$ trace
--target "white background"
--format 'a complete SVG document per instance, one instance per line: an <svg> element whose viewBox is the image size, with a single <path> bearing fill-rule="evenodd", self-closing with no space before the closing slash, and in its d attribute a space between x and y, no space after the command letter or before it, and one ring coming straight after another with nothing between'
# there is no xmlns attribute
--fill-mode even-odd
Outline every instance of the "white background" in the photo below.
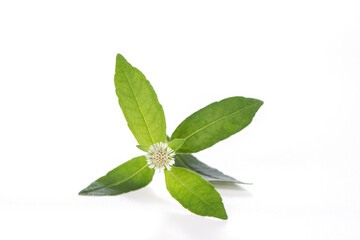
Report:
<svg viewBox="0 0 360 240"><path fill-rule="evenodd" d="M277 1L20 1L1 1L0 5L0 239L9 239L318 239L360 239L360 113L360 1ZM138 191L114 197L86 197L76 195L80 190L113 168L142 153L135 148L136 142L128 129L117 102L113 80L116 53L121 53L147 76L155 89L166 114L168 134L187 116L210 103L231 96L257 97L265 102L250 126L236 135L195 155L201 160L240 180L255 183L250 186L216 186L222 196L229 217L227 221L197 216L182 208L166 191L163 176L158 173L149 186Z"/></svg>

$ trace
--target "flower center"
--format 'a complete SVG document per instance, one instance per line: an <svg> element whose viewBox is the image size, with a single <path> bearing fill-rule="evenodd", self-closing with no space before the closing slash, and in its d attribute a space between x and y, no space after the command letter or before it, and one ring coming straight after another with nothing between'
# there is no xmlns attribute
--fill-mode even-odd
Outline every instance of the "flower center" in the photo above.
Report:
<svg viewBox="0 0 360 240"><path fill-rule="evenodd" d="M169 147L167 143L163 143L161 142L150 146L149 149L147 156L146 154L147 161L149 165L150 168L155 168L161 171L165 169L170 170L172 165L175 163L174 159L175 155L175 151Z"/></svg>
<svg viewBox="0 0 360 240"><path fill-rule="evenodd" d="M154 155L155 161L160 164L164 164L166 163L168 159L168 155L167 152L159 151L157 151Z"/></svg>

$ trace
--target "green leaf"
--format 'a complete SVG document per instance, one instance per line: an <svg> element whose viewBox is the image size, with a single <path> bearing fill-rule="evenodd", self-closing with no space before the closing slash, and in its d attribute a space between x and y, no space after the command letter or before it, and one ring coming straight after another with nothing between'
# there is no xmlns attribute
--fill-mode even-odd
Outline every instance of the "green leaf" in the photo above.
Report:
<svg viewBox="0 0 360 240"><path fill-rule="evenodd" d="M213 103L194 113L183 121L176 129L170 139L176 139L178 138L187 140L177 152L180 153L193 153L198 152L211 146L220 141L225 139L241 130L250 124L255 114L263 103L261 100L241 97L231 97L218 102Z"/></svg>
<svg viewBox="0 0 360 240"><path fill-rule="evenodd" d="M182 206L186 208L190 211L196 214L203 216L209 216L216 217L222 219L227 219L227 215L220 194L216 191L214 187L200 176L195 173L183 168L172 167L170 171L165 170L165 174L166 186L169 192Z"/></svg>
<svg viewBox="0 0 360 240"><path fill-rule="evenodd" d="M169 147L175 151L176 151L184 144L185 140L183 139L175 139L171 141L168 145Z"/></svg>
<svg viewBox="0 0 360 240"><path fill-rule="evenodd" d="M116 58L116 67L114 80L116 89L116 93L118 97L119 104L126 119L129 127L137 141L140 145L149 146L158 142L164 142L166 138L166 124L163 109L158 100L155 91L149 82L140 71L128 63L122 55L118 54Z"/></svg>
<svg viewBox="0 0 360 240"><path fill-rule="evenodd" d="M154 173L154 169L150 169L147 164L145 155L131 159L109 172L104 176L98 179L92 183L86 188L79 192L80 195L96 195L100 196L105 195L116 195L124 193L138 189L144 187L150 183L153 177Z"/></svg>
<svg viewBox="0 0 360 240"><path fill-rule="evenodd" d="M248 184L240 181L223 173L216 169L211 167L200 161L197 158L190 154L176 154L175 159L175 164L174 166L185 168L194 172L200 175L201 176L206 180L210 182L227 182L231 183Z"/></svg>
<svg viewBox="0 0 360 240"><path fill-rule="evenodd" d="M149 147L148 146L140 145L136 145L137 148L145 152L148 152L149 151Z"/></svg>

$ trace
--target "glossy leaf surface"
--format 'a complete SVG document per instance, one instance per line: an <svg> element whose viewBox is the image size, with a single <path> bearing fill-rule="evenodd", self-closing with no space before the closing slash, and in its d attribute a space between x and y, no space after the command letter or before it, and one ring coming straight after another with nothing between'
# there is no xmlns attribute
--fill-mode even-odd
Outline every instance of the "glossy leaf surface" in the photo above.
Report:
<svg viewBox="0 0 360 240"><path fill-rule="evenodd" d="M144 187L150 183L153 177L154 173L154 169L150 169L147 164L145 156L141 156L132 159L126 162L109 172L104 176L98 179L92 183L86 188L82 190L79 194L82 195L96 195L100 196L105 195L116 195L139 189L140 188Z"/></svg>
<svg viewBox="0 0 360 240"><path fill-rule="evenodd" d="M177 152L180 153L194 153L203 150L232 135L238 132L250 124L255 114L264 102L256 99L240 97L231 97L218 102L213 103L196 112L184 120L176 129L172 135L171 139L181 138L187 140Z"/></svg>
<svg viewBox="0 0 360 240"><path fill-rule="evenodd" d="M190 154L176 154L175 159L175 164L174 166L185 168L194 172L200 175L201 176L206 180L212 182L227 182L231 183L248 184L240 181L230 176L226 175L218 170L209 166L202 162L197 159L197 158Z"/></svg>
<svg viewBox="0 0 360 240"><path fill-rule="evenodd" d="M163 109L158 100L156 93L150 83L140 71L127 62L122 55L118 54L116 58L116 67L114 80L117 94L120 106L127 121L129 127L136 139L139 145L149 146L158 142L164 142L166 138L166 124Z"/></svg>
<svg viewBox="0 0 360 240"><path fill-rule="evenodd" d="M220 195L213 186L197 174L184 168L172 167L170 171L165 170L165 174L166 186L169 192L182 206L186 208L190 211L196 214L203 216L210 216L222 219L227 219L227 215Z"/></svg>

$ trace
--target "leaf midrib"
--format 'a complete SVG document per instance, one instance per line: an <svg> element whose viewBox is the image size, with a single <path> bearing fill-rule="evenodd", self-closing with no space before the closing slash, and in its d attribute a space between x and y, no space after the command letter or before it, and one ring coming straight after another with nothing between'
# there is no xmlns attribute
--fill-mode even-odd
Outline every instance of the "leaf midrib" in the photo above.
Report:
<svg viewBox="0 0 360 240"><path fill-rule="evenodd" d="M95 188L88 191L89 192L95 191L99 189L101 189L107 187L107 188L117 185L121 184L127 181L135 176L141 172L144 168L148 166L147 162L143 167L127 178L117 182L111 184L100 186L102 187Z"/></svg>
<svg viewBox="0 0 360 240"><path fill-rule="evenodd" d="M141 115L144 120L146 127L147 130L151 138L152 142L152 144L155 144L154 138L153 137L149 129L149 128L148 124L141 107L139 103L138 99L131 84L128 76L125 70L125 69L122 64L120 64L121 68L122 68L124 73L125 73L127 81L131 89L132 93L134 96L138 107L140 111ZM132 68L134 69L133 66Z"/></svg>
<svg viewBox="0 0 360 240"><path fill-rule="evenodd" d="M198 195L190 189L184 184L181 182L179 178L170 171L169 171L172 175L180 184L184 186L184 188L188 190L191 194L195 196L204 203L213 209L217 212L220 211L216 208L215 208L210 204L205 201Z"/></svg>
<svg viewBox="0 0 360 240"><path fill-rule="evenodd" d="M220 179L209 175L200 171L198 171L191 166L187 163L178 155L177 156L182 163L188 167L188 168L193 169L198 172L196 173L199 174L209 177L211 177L211 178L220 180Z"/></svg>
<svg viewBox="0 0 360 240"><path fill-rule="evenodd" d="M222 178L215 176L209 174L204 172L200 169L196 169L190 165L186 162L185 162L183 158L178 154L176 157L182 164L186 166L190 169L195 170L198 175L210 178L212 179L204 179L207 181L226 181L236 183L249 184L239 181L238 180L223 173L222 174L226 177L230 179L226 180Z"/></svg>
<svg viewBox="0 0 360 240"><path fill-rule="evenodd" d="M234 112L227 115L219 118L213 121L201 128L200 128L192 133L183 139L187 140L188 139L199 132L212 125L219 121L220 121L225 118L229 117L242 111L248 108L252 107L257 104L253 104L248 106L247 106Z"/></svg>

